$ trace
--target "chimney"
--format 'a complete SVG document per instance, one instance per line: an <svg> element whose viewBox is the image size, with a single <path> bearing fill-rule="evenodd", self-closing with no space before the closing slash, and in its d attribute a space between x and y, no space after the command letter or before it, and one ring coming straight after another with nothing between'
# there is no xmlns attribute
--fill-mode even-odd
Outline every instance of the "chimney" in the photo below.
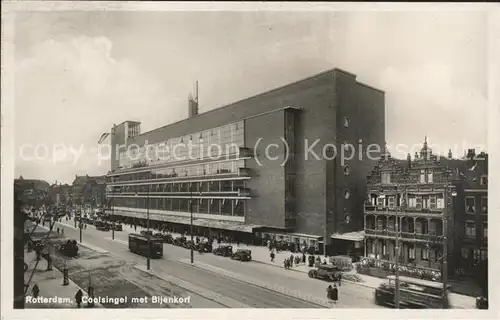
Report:
<svg viewBox="0 0 500 320"><path fill-rule="evenodd" d="M475 158L475 149L468 149L467 154L467 159L471 160Z"/></svg>
<svg viewBox="0 0 500 320"><path fill-rule="evenodd" d="M411 156L409 152L407 155L408 167L408 169L411 169Z"/></svg>
<svg viewBox="0 0 500 320"><path fill-rule="evenodd" d="M452 152L450 148L448 154L448 159L452 159Z"/></svg>

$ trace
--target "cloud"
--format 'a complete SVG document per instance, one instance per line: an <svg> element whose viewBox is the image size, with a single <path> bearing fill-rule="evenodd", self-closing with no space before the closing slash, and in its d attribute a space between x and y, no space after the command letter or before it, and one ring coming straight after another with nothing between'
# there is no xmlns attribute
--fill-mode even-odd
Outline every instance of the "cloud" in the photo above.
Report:
<svg viewBox="0 0 500 320"><path fill-rule="evenodd" d="M22 160L18 151L16 155L16 168L23 168L22 174L26 176L49 176L59 180L77 173L95 172L97 163L95 152L100 134L109 130L113 124L110 120L134 118L137 110L149 105L155 105L165 100L157 81L139 70L131 61L113 59L111 54L113 45L111 41L104 37L79 36L65 40L49 40L39 43L32 48L31 55L17 62L15 87L16 117L15 139L16 151L24 145L45 144L50 152L47 160ZM55 144L83 152L76 165L73 158L63 159L56 165L52 164ZM96 171L105 173L109 164L107 163ZM58 150L59 155L65 152Z"/></svg>

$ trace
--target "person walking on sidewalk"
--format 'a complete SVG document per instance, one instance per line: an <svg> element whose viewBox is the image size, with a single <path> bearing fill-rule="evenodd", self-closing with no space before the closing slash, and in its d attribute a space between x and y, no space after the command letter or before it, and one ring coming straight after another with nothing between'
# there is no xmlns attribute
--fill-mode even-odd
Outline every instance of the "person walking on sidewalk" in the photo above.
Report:
<svg viewBox="0 0 500 320"><path fill-rule="evenodd" d="M270 256L272 264L273 262L274 264L275 255L274 251L271 251Z"/></svg>
<svg viewBox="0 0 500 320"><path fill-rule="evenodd" d="M334 286L331 293L332 299L334 304L337 304L338 298L338 289L336 285L334 283Z"/></svg>
<svg viewBox="0 0 500 320"><path fill-rule="evenodd" d="M81 290L82 289L79 289L76 294L75 296L75 300L77 304L77 307L80 308L81 308L81 306L83 294Z"/></svg>
<svg viewBox="0 0 500 320"><path fill-rule="evenodd" d="M327 294L327 298L329 302L329 303L333 303L332 295L333 287L330 285L329 285L326 290Z"/></svg>

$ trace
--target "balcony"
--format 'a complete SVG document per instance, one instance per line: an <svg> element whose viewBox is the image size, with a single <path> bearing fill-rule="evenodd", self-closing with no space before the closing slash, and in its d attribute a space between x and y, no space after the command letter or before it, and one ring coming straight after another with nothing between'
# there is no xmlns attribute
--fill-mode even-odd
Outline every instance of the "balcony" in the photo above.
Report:
<svg viewBox="0 0 500 320"><path fill-rule="evenodd" d="M382 207L370 204L364 204L364 213L366 214L389 215L393 216L397 214L401 216L429 217L429 218L441 216L445 209L421 209L413 208L391 207Z"/></svg>
<svg viewBox="0 0 500 320"><path fill-rule="evenodd" d="M421 234L409 232L400 232L400 240L409 240L412 242L437 242L442 241L443 236L434 234ZM369 236L391 239L395 239L396 235L396 231L388 230L365 229L365 234Z"/></svg>
<svg viewBox="0 0 500 320"><path fill-rule="evenodd" d="M238 191L238 197L250 197L251 195L250 189L248 188L239 188Z"/></svg>

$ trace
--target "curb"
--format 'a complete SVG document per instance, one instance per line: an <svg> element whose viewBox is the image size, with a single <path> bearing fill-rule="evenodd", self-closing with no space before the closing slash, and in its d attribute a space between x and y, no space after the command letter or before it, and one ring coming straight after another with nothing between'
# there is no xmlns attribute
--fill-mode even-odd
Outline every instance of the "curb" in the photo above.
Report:
<svg viewBox="0 0 500 320"><path fill-rule="evenodd" d="M290 290L285 288L281 286L274 285L270 285L260 282L254 280L250 278L245 278L245 277L223 269L206 264L197 262L193 264L187 262L183 260L179 260L179 262L192 267L215 273L220 274L232 279L243 282L266 289L301 300L309 302L317 305L323 308L331 308L331 303L326 299L321 299L307 295L307 296L298 291Z"/></svg>
<svg viewBox="0 0 500 320"><path fill-rule="evenodd" d="M111 237L105 237L104 239L109 241L112 242L118 243L124 245L128 245L128 242L123 240L117 239L115 237L114 241Z"/></svg>
<svg viewBox="0 0 500 320"><path fill-rule="evenodd" d="M186 290L218 303L229 308L252 308L251 306L241 303L233 299L221 295L212 291L202 288L180 279L169 275L167 276L163 276L159 274L155 274L153 270L147 270L145 267L141 266L134 265L134 268L150 275L168 282L174 285L182 288Z"/></svg>

